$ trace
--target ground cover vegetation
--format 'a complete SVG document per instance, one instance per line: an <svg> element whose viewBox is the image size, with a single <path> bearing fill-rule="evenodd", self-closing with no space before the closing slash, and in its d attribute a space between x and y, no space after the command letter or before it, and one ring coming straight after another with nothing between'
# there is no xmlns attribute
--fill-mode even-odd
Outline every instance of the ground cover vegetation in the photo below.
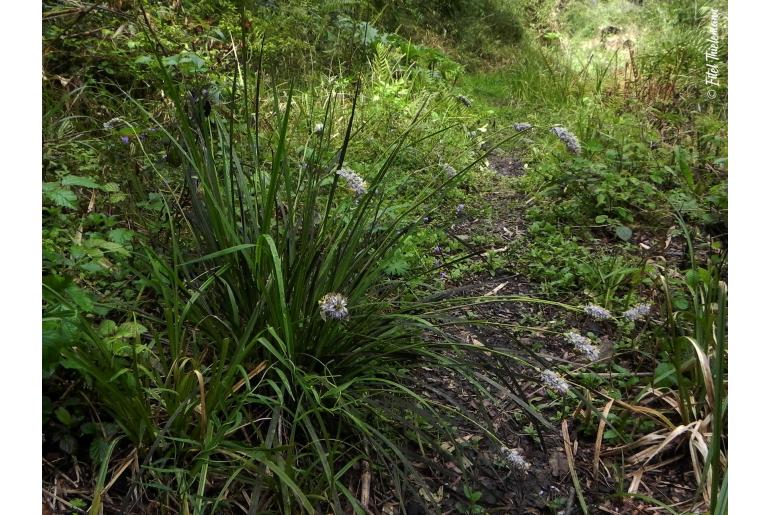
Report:
<svg viewBox="0 0 770 515"><path fill-rule="evenodd" d="M726 2L429 0L253 1L44 1L42 238L43 510L49 513L592 513L727 513L727 131L726 72L712 99L702 74L714 8L722 12L716 26L725 35ZM726 67L728 42L721 36L717 58Z"/></svg>

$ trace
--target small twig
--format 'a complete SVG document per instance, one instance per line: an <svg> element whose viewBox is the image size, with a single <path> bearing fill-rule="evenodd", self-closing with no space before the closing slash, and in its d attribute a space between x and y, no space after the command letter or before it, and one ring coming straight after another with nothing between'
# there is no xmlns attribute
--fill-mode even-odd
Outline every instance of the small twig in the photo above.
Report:
<svg viewBox="0 0 770 515"><path fill-rule="evenodd" d="M566 419L562 421L562 434L565 454L573 483L578 499L580 505L584 515L590 515L581 489L575 466L574 459L572 452L572 444L570 440L567 421Z"/></svg>
<svg viewBox="0 0 770 515"><path fill-rule="evenodd" d="M361 482L361 491L360 500L363 508L368 511L368 507L370 498L370 492L371 474L370 467L368 461L364 460L362 463L362 469L363 467Z"/></svg>
<svg viewBox="0 0 770 515"><path fill-rule="evenodd" d="M138 451L136 447L135 447L124 462L114 474L108 484L103 488L103 494L106 494L109 490L128 467L136 460Z"/></svg>
<svg viewBox="0 0 770 515"><path fill-rule="evenodd" d="M61 477L65 479L75 488L79 488L79 485L66 474L59 469L56 465L44 458L42 458L44 462L52 468L58 477Z"/></svg>
<svg viewBox="0 0 770 515"><path fill-rule="evenodd" d="M593 474L594 480L599 472L598 471L602 440L608 416L615 399L611 399L605 406L602 413L602 416L599 422L595 444L594 449Z"/></svg>
<svg viewBox="0 0 770 515"><path fill-rule="evenodd" d="M65 500L59 497L54 493L50 492L44 488L42 490L44 494L45 494L52 498L56 502L62 503L69 508L76 511L80 513L86 513L86 511L82 509L77 507Z"/></svg>

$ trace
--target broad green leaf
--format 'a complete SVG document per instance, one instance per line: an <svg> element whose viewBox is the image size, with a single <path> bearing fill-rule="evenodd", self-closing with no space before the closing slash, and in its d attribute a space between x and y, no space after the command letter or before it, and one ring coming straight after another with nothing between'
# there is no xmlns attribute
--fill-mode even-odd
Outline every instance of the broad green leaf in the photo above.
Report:
<svg viewBox="0 0 770 515"><path fill-rule="evenodd" d="M120 189L118 184L114 182L109 182L101 186L101 189L106 192L114 193L119 191L119 189Z"/></svg>
<svg viewBox="0 0 770 515"><path fill-rule="evenodd" d="M147 332L147 328L144 326L136 322L125 322L118 327L114 334L113 338L131 338L136 337Z"/></svg>
<svg viewBox="0 0 770 515"><path fill-rule="evenodd" d="M179 62L179 57L180 56L177 55L173 56L162 57L162 62L164 66L177 66Z"/></svg>
<svg viewBox="0 0 770 515"><path fill-rule="evenodd" d="M67 186L78 186L88 188L100 188L101 186L90 178L89 177L85 177L73 175L67 175L62 178L61 184Z"/></svg>
<svg viewBox="0 0 770 515"><path fill-rule="evenodd" d="M56 417L60 422L66 426L70 426L73 422L73 418L69 412L65 407L59 407L55 412Z"/></svg>
<svg viewBox="0 0 770 515"><path fill-rule="evenodd" d="M654 374L654 384L657 386L664 386L671 387L676 385L676 370L673 364L669 362L661 362L656 368Z"/></svg>
<svg viewBox="0 0 770 515"><path fill-rule="evenodd" d="M625 226L616 226L615 230L616 235L623 241L629 241L633 235L632 231L629 227Z"/></svg>
<svg viewBox="0 0 770 515"><path fill-rule="evenodd" d="M63 187L57 183L44 183L43 188L43 193L50 201L59 206L71 209L77 209L77 197L73 191Z"/></svg>
<svg viewBox="0 0 770 515"><path fill-rule="evenodd" d="M85 312L92 312L94 306L91 296L84 290L75 285L71 285L65 290L72 302L81 310Z"/></svg>
<svg viewBox="0 0 770 515"><path fill-rule="evenodd" d="M116 332L117 328L117 324L112 320L107 319L102 321L99 326L98 330L98 334L103 337L112 335Z"/></svg>
<svg viewBox="0 0 770 515"><path fill-rule="evenodd" d="M386 263L384 266L384 269L387 274L394 276L401 276L405 274L409 269L409 264L402 258L394 258Z"/></svg>
<svg viewBox="0 0 770 515"><path fill-rule="evenodd" d="M122 245L130 242L134 236L134 232L130 230L122 228L117 228L119 229L114 229L109 232L108 235L109 240L118 244Z"/></svg>
<svg viewBox="0 0 770 515"><path fill-rule="evenodd" d="M97 243L99 247L109 252L114 252L123 256L127 256L131 253L122 245L118 243L110 241L99 240Z"/></svg>

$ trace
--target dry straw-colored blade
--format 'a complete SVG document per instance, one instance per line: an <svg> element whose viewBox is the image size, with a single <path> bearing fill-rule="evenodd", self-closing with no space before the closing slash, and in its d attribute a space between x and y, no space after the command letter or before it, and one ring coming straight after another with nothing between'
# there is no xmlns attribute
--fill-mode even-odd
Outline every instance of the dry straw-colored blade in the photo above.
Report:
<svg viewBox="0 0 770 515"><path fill-rule="evenodd" d="M602 416L599 422L594 448L593 471L593 477L596 478L598 472L601 449L601 445L606 425L606 421L615 399L611 399L605 406L602 413Z"/></svg>

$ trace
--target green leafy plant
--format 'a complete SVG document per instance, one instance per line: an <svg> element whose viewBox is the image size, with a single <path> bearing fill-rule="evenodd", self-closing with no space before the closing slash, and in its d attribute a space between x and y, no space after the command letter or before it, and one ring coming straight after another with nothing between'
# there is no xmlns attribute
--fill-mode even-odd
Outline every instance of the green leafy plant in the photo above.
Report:
<svg viewBox="0 0 770 515"><path fill-rule="evenodd" d="M229 110L204 112L201 104L184 96L159 58L169 97L174 101L180 131L175 134L159 126L181 155L185 176L186 194L165 199L172 245L164 252L145 247L146 265L151 272L145 279L162 309L147 319L95 326L79 316L77 345L60 349L65 364L93 384L103 404L129 440L141 450L148 471L167 493L167 502L196 513L227 505L227 489L236 484L251 491L251 505L281 512L363 509L345 481L346 474L366 458L402 497L417 473L408 456L409 440L447 456L439 443L451 435L452 418L468 418L454 406L419 393L414 372L429 366L453 372L484 396L489 396L471 357L480 352L476 346L455 341L436 324L458 300L425 302L406 297L386 279L393 272L394 250L434 207L430 201L472 169L470 165L451 178L428 185L408 204L394 211L385 194L389 168L423 121L422 109L365 178L345 167L354 128L357 96L353 97L344 138L335 148L329 135L337 94L330 90L325 102L322 130L310 136L298 160L289 150L294 91L273 94L271 115L263 115L260 79L236 93L235 82L229 94ZM506 373L489 366L483 373L504 382ZM163 464L172 459L178 477L169 477ZM251 105L259 106L255 126L247 120ZM73 305L63 294L49 290L64 307ZM265 130L264 119L269 119L274 130ZM426 342L425 332L439 338ZM235 119L242 105L246 116ZM186 216L181 204L191 205Z"/></svg>
<svg viewBox="0 0 770 515"><path fill-rule="evenodd" d="M727 414L727 286L721 279L725 258L721 256L712 256L706 268L696 266L689 232L680 217L680 222L688 242L691 259L691 267L685 274L685 285L690 297L685 309L677 309L668 279L661 275L660 280L665 295L666 335L664 351L671 365L669 369L674 375L674 388L678 391L679 415L685 425L702 420L712 431L706 439L709 447L700 450L700 462L693 462L700 487L713 512L719 497L719 490L727 463L726 456L723 452L724 425ZM666 374L656 373L656 382L664 378ZM707 432L700 423L698 431ZM659 367L659 372L664 372L667 367Z"/></svg>

